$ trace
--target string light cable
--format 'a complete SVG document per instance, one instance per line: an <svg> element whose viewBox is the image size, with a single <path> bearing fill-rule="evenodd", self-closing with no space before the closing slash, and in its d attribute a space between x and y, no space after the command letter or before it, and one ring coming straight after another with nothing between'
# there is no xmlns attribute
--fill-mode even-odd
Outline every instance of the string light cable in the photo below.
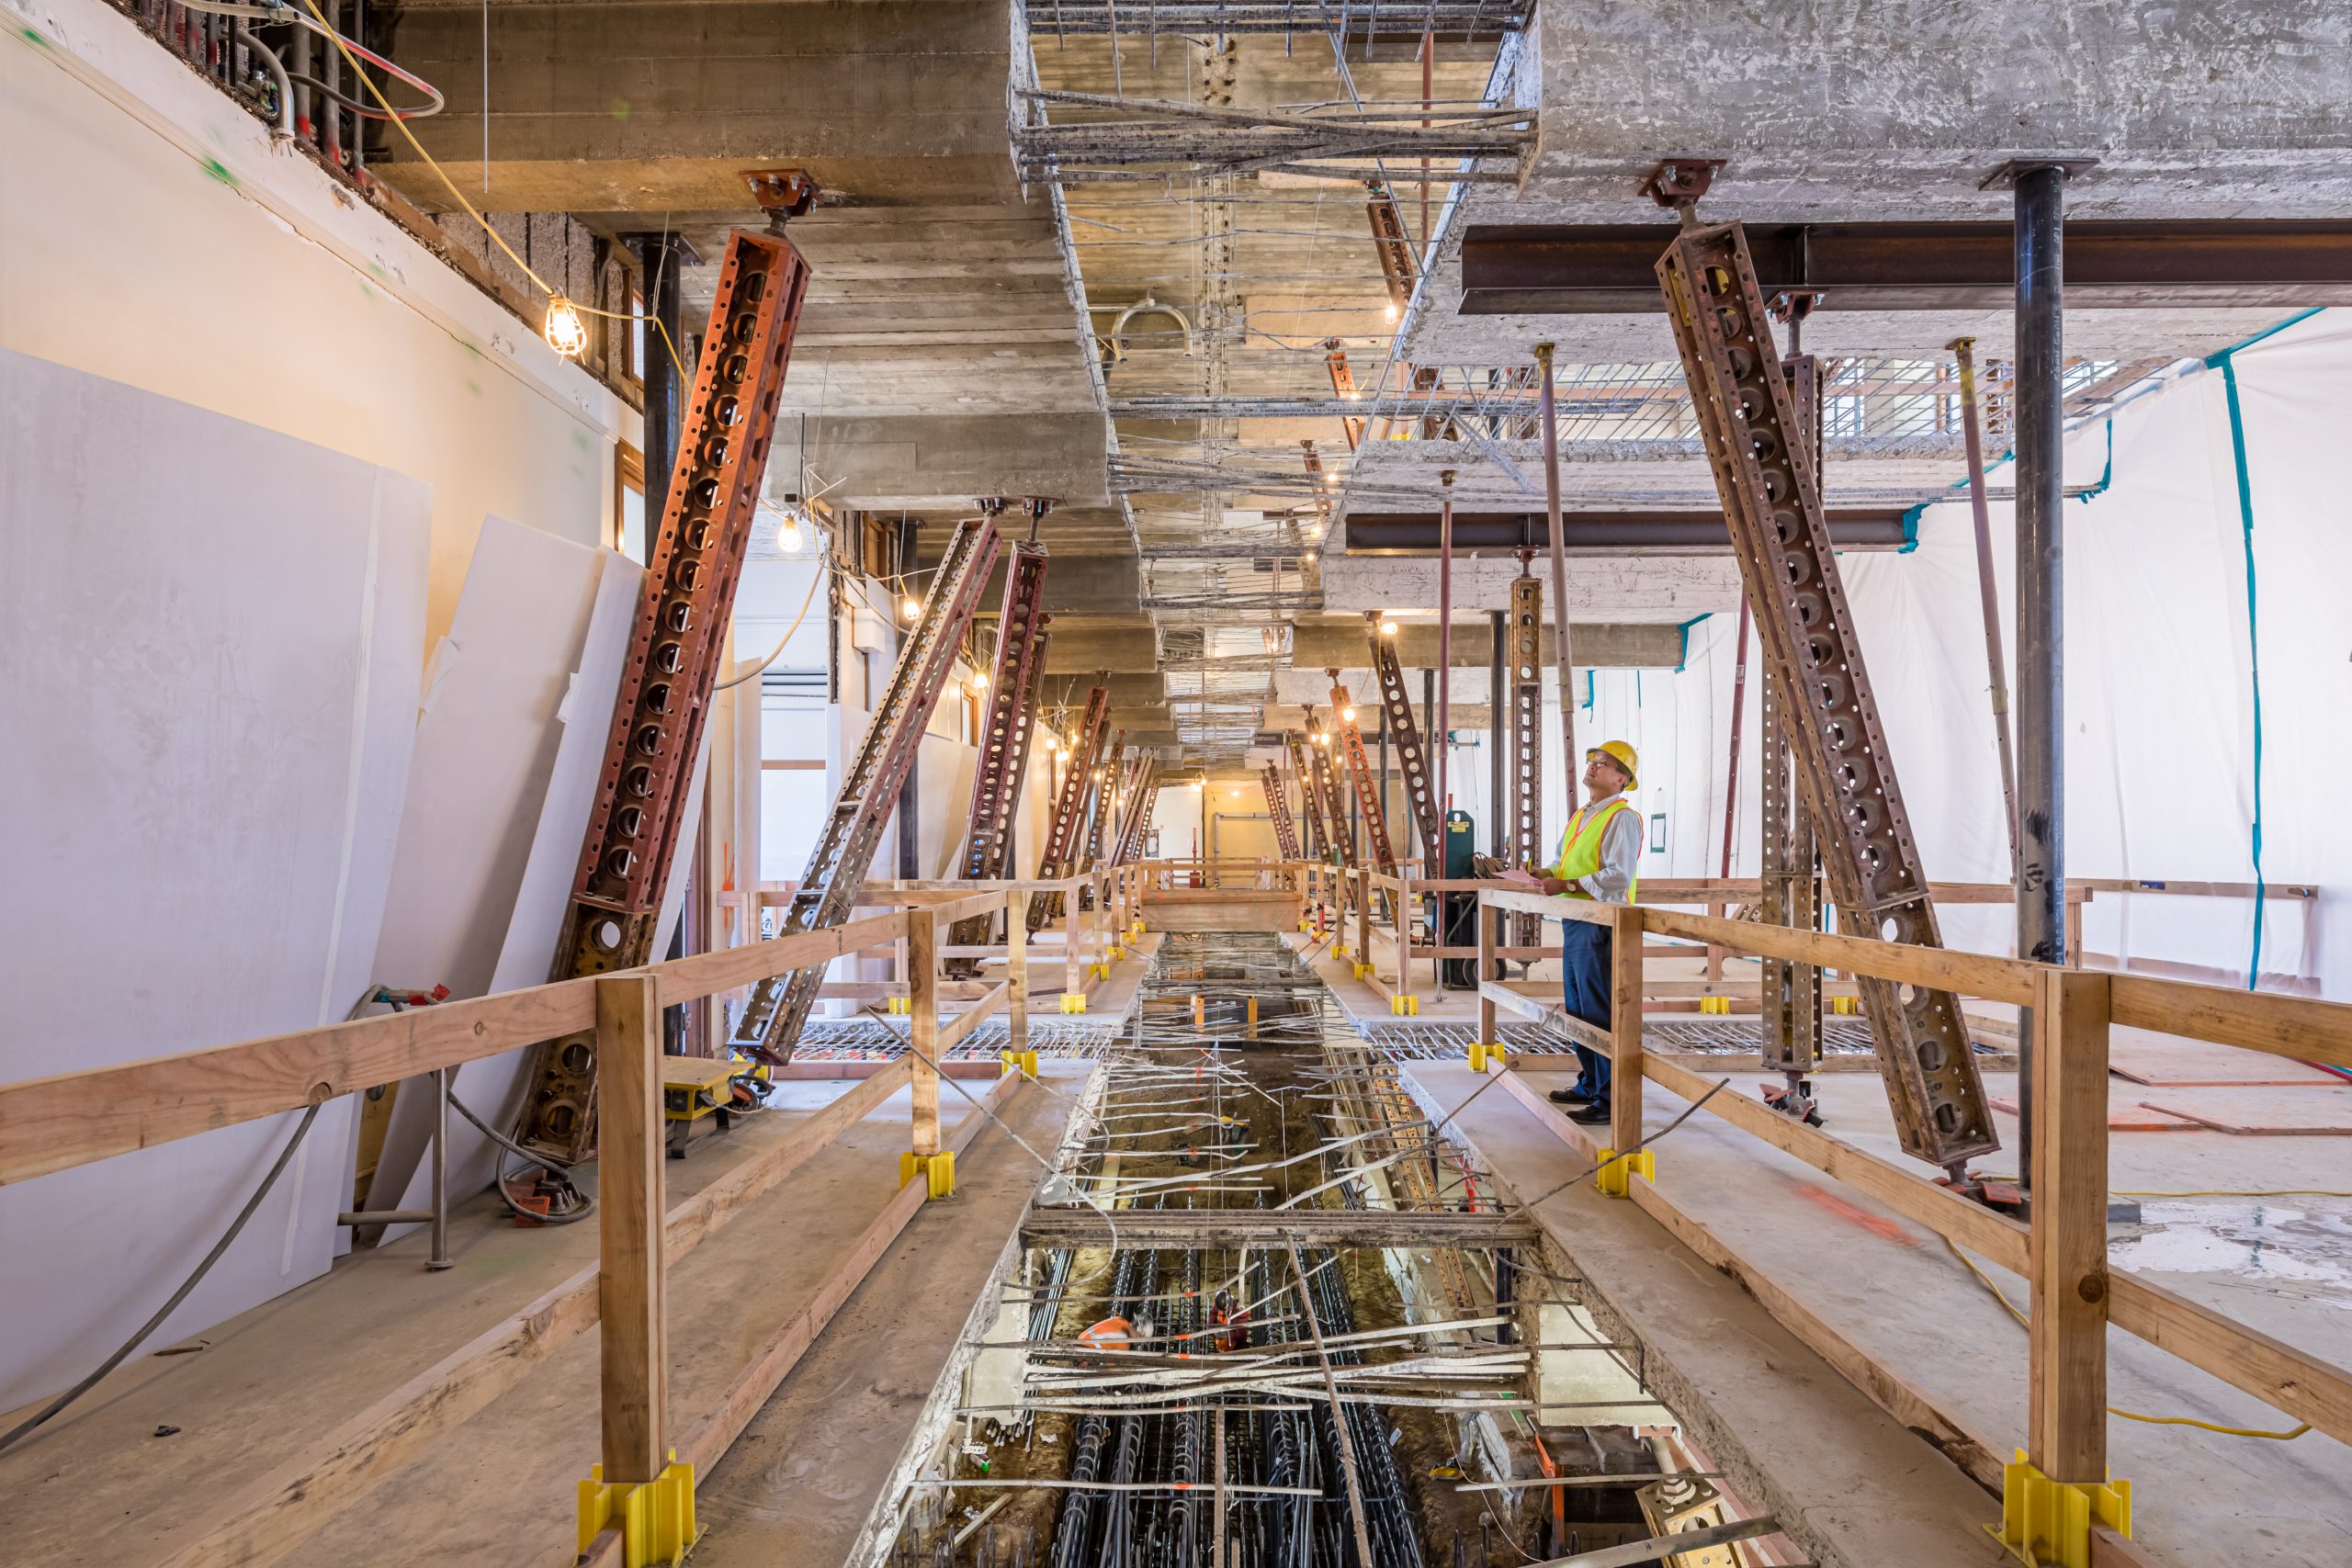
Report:
<svg viewBox="0 0 2352 1568"><path fill-rule="evenodd" d="M311 28L330 40L416 156L430 168L459 207L550 301L543 332L551 345L570 358L585 348L585 333L576 319L581 315L651 323L662 340L682 383L689 379L675 344L658 315L630 311L608 311L573 302L549 285L482 216L437 162L425 151L406 125L406 119L361 66L355 49L385 70L433 95L435 113L440 107L441 95L425 83L346 39L328 23L316 0L300 0L317 24ZM247 9L202 0L195 6L237 16ZM276 10L285 6L252 13L277 19Z"/></svg>

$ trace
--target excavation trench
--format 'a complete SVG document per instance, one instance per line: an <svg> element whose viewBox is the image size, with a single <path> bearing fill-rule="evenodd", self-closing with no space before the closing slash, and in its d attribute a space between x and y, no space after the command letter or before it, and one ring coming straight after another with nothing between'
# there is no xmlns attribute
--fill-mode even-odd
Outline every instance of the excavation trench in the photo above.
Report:
<svg viewBox="0 0 2352 1568"><path fill-rule="evenodd" d="M1007 1275L1001 1308L963 1366L947 1428L898 1507L891 1563L1053 1564L1053 1568L1420 1568L1424 1564L1515 1564L1645 1534L1633 1488L1659 1470L1657 1455L1627 1427L1537 1426L1535 1345L1566 1320L1567 1282L1540 1248L1248 1245L1242 1223L1281 1209L1496 1213L1499 1193L1466 1149L1428 1126L1387 1051L1358 1032L1280 938L1263 933L1168 933L1142 987L1136 1020L1103 1054L1105 1082L1040 1205L1069 1208L1102 1227L1100 1244L1024 1249ZM1170 1211L1232 1211L1237 1224L1199 1247L1121 1245L1117 1226ZM1623 1485L1464 1490L1497 1478L1534 1479L1547 1469L1623 1474ZM1125 1346L1102 1340L1111 1319L1125 1320ZM1611 1371L1638 1393L1630 1368Z"/></svg>

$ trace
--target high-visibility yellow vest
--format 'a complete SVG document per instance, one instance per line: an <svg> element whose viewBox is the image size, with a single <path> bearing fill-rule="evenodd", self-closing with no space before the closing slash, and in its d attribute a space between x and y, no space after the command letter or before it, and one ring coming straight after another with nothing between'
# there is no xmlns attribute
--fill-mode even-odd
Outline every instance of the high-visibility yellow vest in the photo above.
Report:
<svg viewBox="0 0 2352 1568"><path fill-rule="evenodd" d="M1566 896L1589 899L1590 896L1573 884L1600 870L1602 851L1608 825L1619 813L1632 809L1632 803L1620 795L1604 804L1597 814L1589 807L1579 807L1572 818L1561 841L1557 862L1549 874L1572 884ZM1627 902L1637 901L1638 877L1628 885Z"/></svg>

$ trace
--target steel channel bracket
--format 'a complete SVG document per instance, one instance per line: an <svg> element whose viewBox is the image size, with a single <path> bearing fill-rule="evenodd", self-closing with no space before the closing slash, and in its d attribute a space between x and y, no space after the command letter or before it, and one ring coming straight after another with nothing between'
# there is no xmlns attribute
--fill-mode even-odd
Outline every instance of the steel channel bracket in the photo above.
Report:
<svg viewBox="0 0 2352 1568"><path fill-rule="evenodd" d="M1402 672L1392 644L1379 634L1377 613L1367 613L1371 660L1387 728L1396 747L1401 774L1424 858L1442 869L1443 826L1430 775L1428 759L1404 684Z"/></svg>
<svg viewBox="0 0 2352 1568"><path fill-rule="evenodd" d="M686 834L682 819L719 666L726 660L732 606L764 472L775 417L810 269L797 250L779 234L736 231L729 236L614 715L565 926L550 970L557 981L627 969L650 962L668 876ZM587 1158L594 1148L596 1035L592 1029L537 1046L527 1067L518 1141L570 1163Z"/></svg>
<svg viewBox="0 0 2352 1568"><path fill-rule="evenodd" d="M1121 826L1114 865L1130 863L1138 857L1141 838L1149 821L1157 788L1160 765L1157 754L1146 753L1138 766Z"/></svg>
<svg viewBox="0 0 2352 1568"><path fill-rule="evenodd" d="M881 837L892 816L924 732L993 567L1000 538L992 518L960 523L952 535L914 626L910 631L864 738L847 770L803 876L780 922L779 936L798 934L842 923L854 907ZM754 987L732 1039L733 1045L775 1063L787 1060L821 983L826 965L820 964L763 980Z"/></svg>
<svg viewBox="0 0 2352 1568"><path fill-rule="evenodd" d="M1794 696L1787 726L1804 797L1811 808L1832 891L1849 926L1896 942L1940 947L1938 925L1820 507L1817 476L1773 345L1763 299L1738 224L1689 228L1676 236L1657 268L1769 669ZM2000 1146L1957 1000L1950 992L1865 978L1859 984L1905 1151L1948 1168Z"/></svg>
<svg viewBox="0 0 2352 1568"><path fill-rule="evenodd" d="M1311 744L1316 736L1327 735L1310 705L1304 710L1310 743L1306 747L1320 808L1329 825L1328 842L1347 864L1358 861L1356 836L1346 816L1345 802L1330 745Z"/></svg>
<svg viewBox="0 0 2352 1568"><path fill-rule="evenodd" d="M1057 795L1037 874L1042 881L1067 875L1077 851L1079 824L1087 795L1089 779L1107 730L1109 696L1108 671L1102 671L1090 692L1076 746ZM1039 892L1032 896L1026 917L1030 931L1038 931L1063 911L1061 894Z"/></svg>
<svg viewBox="0 0 2352 1568"><path fill-rule="evenodd" d="M1819 931L1822 915L1812 820L1791 776L1790 715L1777 678L1769 665L1764 671L1760 696L1761 854L1761 917L1764 923L1809 931ZM1821 1048L1821 978L1819 967L1768 959L1761 964L1761 1063L1767 1070L1804 1076L1817 1067ZM1792 397L1816 476L1822 475L1821 391L1818 360L1800 354L1782 362Z"/></svg>

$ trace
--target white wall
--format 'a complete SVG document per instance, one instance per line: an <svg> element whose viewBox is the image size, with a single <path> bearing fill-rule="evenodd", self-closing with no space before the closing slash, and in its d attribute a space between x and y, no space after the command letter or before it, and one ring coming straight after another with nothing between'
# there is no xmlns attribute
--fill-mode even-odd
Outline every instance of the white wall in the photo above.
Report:
<svg viewBox="0 0 2352 1568"><path fill-rule="evenodd" d="M0 201L8 240L0 248L0 344L266 427L415 477L432 487L431 593L418 661L447 626L482 518L492 513L589 545L607 542L616 435L636 418L608 391L382 216L360 204L299 153L272 148L266 128L97 0L0 0L12 18L0 57Z"/></svg>

